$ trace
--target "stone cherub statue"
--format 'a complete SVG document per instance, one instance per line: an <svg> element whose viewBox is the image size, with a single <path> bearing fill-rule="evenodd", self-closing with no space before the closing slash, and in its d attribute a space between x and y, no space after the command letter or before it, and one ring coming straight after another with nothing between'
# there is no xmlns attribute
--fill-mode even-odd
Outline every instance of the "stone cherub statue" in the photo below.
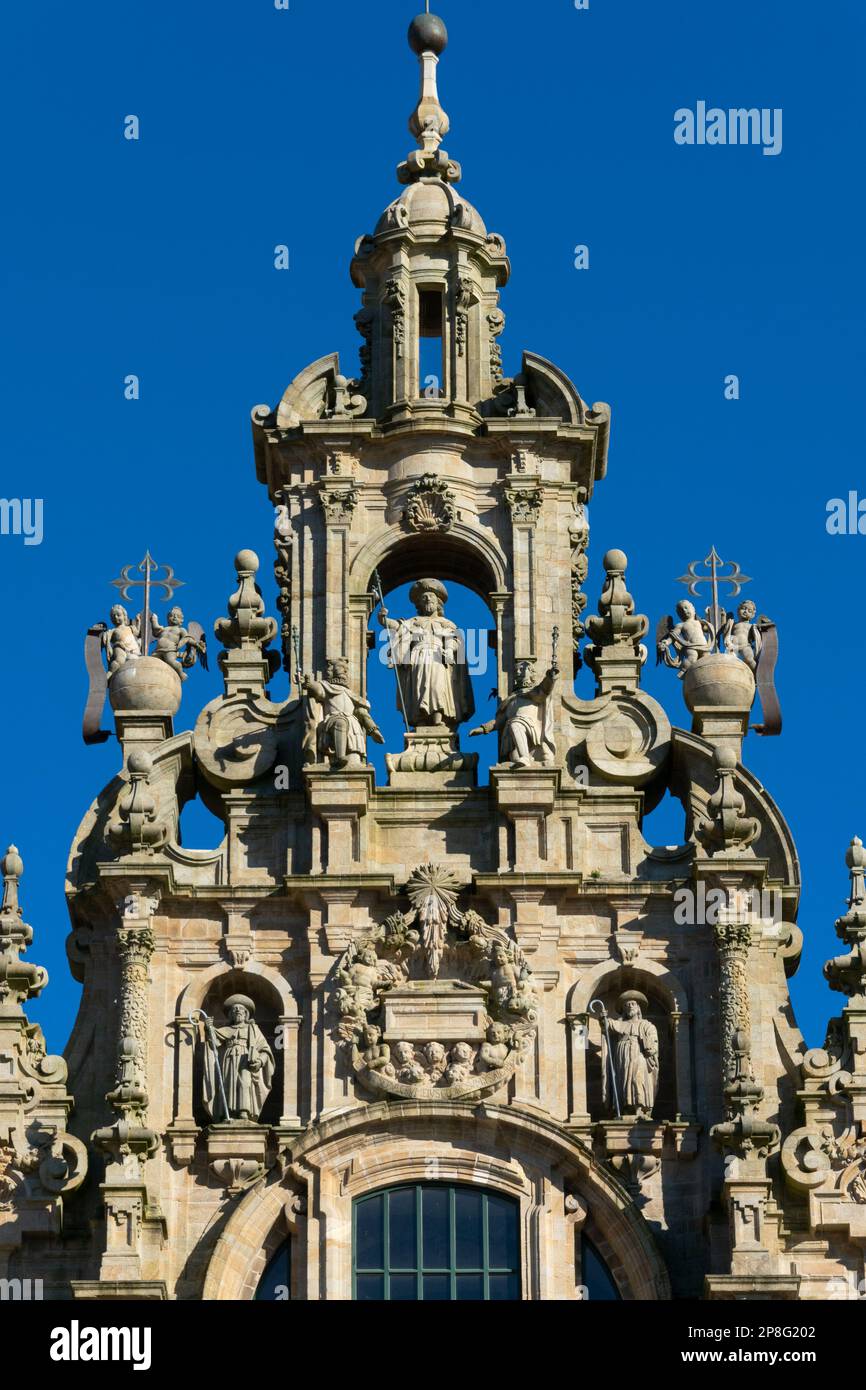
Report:
<svg viewBox="0 0 866 1390"><path fill-rule="evenodd" d="M618 1002L621 1020L608 1018L602 1030L602 1101L613 1107L613 1096L610 1078L611 1068L615 1077L617 1094L622 1112L650 1118L656 1099L659 1076L659 1053L658 1034L655 1025L642 1016L648 1001L640 991L630 990L622 994Z"/></svg>
<svg viewBox="0 0 866 1390"><path fill-rule="evenodd" d="M183 682L187 679L186 673L200 657L203 669L208 670L206 637L200 625L191 622L189 630L184 626L184 616L180 607L175 606L168 612L166 626L160 625L154 614L151 618L152 632L157 641L153 655L167 664L176 672Z"/></svg>
<svg viewBox="0 0 866 1390"><path fill-rule="evenodd" d="M512 693L501 701L493 719L471 730L470 737L487 734L497 730L499 734L499 758L501 762L510 762L513 767L527 768L539 765L550 766L555 762L556 752L553 728L553 710L552 697L559 672L557 665L552 665L541 682L534 685L534 668L531 662L524 660L517 663Z"/></svg>
<svg viewBox="0 0 866 1390"><path fill-rule="evenodd" d="M258 1121L271 1088L275 1069L275 1060L271 1048L254 1019L255 1005L246 995L238 994L226 999L224 1007L228 1022L226 1026L212 1029L214 1036L221 1045L219 1059L230 1120ZM204 1050L204 1070L203 1101L208 1114L224 1119L222 1101L213 1049L206 1044Z"/></svg>
<svg viewBox="0 0 866 1390"><path fill-rule="evenodd" d="M409 725L415 728L444 727L452 731L474 713L474 701L466 661L464 640L457 626L443 615L448 596L447 589L439 580L427 578L417 581L410 591L410 599L416 608L416 616L408 619L392 620L383 606L379 613L379 623L387 630L389 659L396 669Z"/></svg>
<svg viewBox="0 0 866 1390"><path fill-rule="evenodd" d="M83 724L83 739L88 744L104 742L111 734L99 727L111 680L131 663L155 658L168 665L183 682L187 671L198 659L207 671L207 649L204 631L199 624L192 622L185 628L182 609L173 606L163 627L149 607L131 619L123 604L116 604L110 610L109 623L100 622L88 629L85 645L85 661L89 677L89 689ZM150 645L155 641L155 650L150 655Z"/></svg>
<svg viewBox="0 0 866 1390"><path fill-rule="evenodd" d="M694 605L688 600L683 600L677 604L677 615L680 620L676 625L668 618L660 625L657 640L657 662L677 670L680 679L704 655L714 651L716 636L708 620L697 617Z"/></svg>
<svg viewBox="0 0 866 1390"><path fill-rule="evenodd" d="M304 755L307 762L329 762L333 768L362 765L366 760L366 739L368 735L377 743L384 744L384 738L371 716L369 702L349 687L349 665L345 656L327 662L327 680L315 680L307 676L300 676L301 687L307 700L307 714L304 741Z"/></svg>
<svg viewBox="0 0 866 1390"><path fill-rule="evenodd" d="M101 625L101 645L106 657L108 679L129 660L140 657L142 653L140 640L141 632L141 617L130 620L127 610L118 603L110 609L110 625Z"/></svg>
<svg viewBox="0 0 866 1390"><path fill-rule="evenodd" d="M739 604L736 620L732 614L727 614L722 629L725 651L742 659L753 673L756 673L763 642L761 628L756 621L757 611L755 603L748 599Z"/></svg>

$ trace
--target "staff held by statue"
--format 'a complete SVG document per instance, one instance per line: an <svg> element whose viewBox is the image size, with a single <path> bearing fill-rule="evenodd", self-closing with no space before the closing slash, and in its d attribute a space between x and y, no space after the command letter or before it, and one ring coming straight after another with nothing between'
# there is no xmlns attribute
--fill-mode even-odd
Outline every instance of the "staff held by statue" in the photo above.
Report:
<svg viewBox="0 0 866 1390"><path fill-rule="evenodd" d="M617 1085L614 1063L613 1051L611 1043L608 1013L602 1001L596 998L589 1003L589 1012L601 1019L607 1044L606 1051L611 1087L617 1118L622 1118L622 1114Z"/></svg>
<svg viewBox="0 0 866 1390"><path fill-rule="evenodd" d="M395 654L393 633L390 627L386 627L388 638L389 658L395 674L400 705L407 731L410 727L403 690L400 678L399 665ZM387 611L385 607L382 586L378 570L374 570L372 578L373 596L380 606L383 619L387 617Z"/></svg>
<svg viewBox="0 0 866 1390"><path fill-rule="evenodd" d="M219 1049L212 1019L202 1010L195 1010L190 1016L190 1022L197 1024L199 1028L203 1028L206 1042L212 1052L214 1068L223 1109L224 1118L227 1122L231 1118L226 1095L223 1074L219 1056Z"/></svg>

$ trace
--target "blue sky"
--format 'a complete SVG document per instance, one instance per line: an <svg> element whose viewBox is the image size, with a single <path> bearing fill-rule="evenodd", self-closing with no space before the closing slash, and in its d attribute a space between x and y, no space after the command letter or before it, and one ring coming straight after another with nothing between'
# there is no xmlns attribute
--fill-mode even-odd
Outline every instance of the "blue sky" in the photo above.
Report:
<svg viewBox="0 0 866 1390"><path fill-rule="evenodd" d="M463 191L507 242L514 273L506 294L505 370L517 371L523 347L553 359L572 376L585 399L613 405L610 471L591 506L590 603L596 605L604 549L619 545L630 555L629 586L653 625L682 592L673 580L713 546L755 578L749 593L779 624L784 736L747 741L745 759L789 817L803 862L805 957L792 989L800 1023L812 1044L844 1001L820 979L846 893L845 845L866 827L861 712L866 643L859 629L866 537L826 534L827 501L866 488L863 460L862 75L866 14L855 1L731 0L727 2L592 0L586 12L566 0L441 3L452 41L440 67L442 100L453 121L446 147L464 165ZM231 588L234 551L252 545L265 559L264 589L272 612L271 509L254 473L248 412L258 402L272 403L307 362L336 349L355 371L357 295L347 276L353 245L396 192L395 167L412 145L405 124L416 97L416 64L404 41L412 3L291 0L287 12L266 1L71 5L48 1L4 9L1 96L5 201L1 266L7 350L1 380L2 496L44 499L43 544L0 535L0 614L6 657L0 697L6 739L0 839L17 843L27 865L21 898L37 936L30 956L50 969L52 984L31 1010L60 1050L73 1020L78 995L65 967L63 871L72 834L91 799L117 768L117 743L86 749L80 739L85 627L107 616L113 576L149 548L185 580L184 609L210 631ZM675 110L698 103L783 109L783 152L772 159L754 147L681 147L673 141ZM679 724L687 721L676 678L653 667L644 682ZM193 672L178 727L189 727L220 679ZM274 270L275 244L290 247L290 270ZM590 270L574 270L575 245L590 246ZM126 115L140 117L140 140L122 138ZM140 400L124 400L124 377L140 377ZM740 400L724 399L724 377L740 376Z"/></svg>

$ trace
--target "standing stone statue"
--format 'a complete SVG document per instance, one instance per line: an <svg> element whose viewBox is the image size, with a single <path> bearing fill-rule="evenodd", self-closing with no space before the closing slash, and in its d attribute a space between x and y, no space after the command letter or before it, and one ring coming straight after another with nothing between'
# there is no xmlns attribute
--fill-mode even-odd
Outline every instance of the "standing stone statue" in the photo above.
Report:
<svg viewBox="0 0 866 1390"><path fill-rule="evenodd" d="M388 633L390 659L395 667L400 684L408 722L413 728L446 727L452 731L474 713L474 702L467 666L463 639L456 625L444 616L444 606L448 598L447 588L437 579L421 579L410 590L410 601L416 606L416 616L408 619L392 620L384 608L380 609L379 620Z"/></svg>
<svg viewBox="0 0 866 1390"><path fill-rule="evenodd" d="M363 764L366 759L366 738L368 734L377 743L384 743L384 738L371 716L369 702L349 687L349 664L345 657L327 662L327 679L317 681L305 676L301 677L301 685L308 702L307 728L304 743L305 755L308 761L329 762L336 768Z"/></svg>
<svg viewBox="0 0 866 1390"><path fill-rule="evenodd" d="M271 1089L275 1068L273 1052L258 1025L254 1021L255 1003L245 995L238 994L226 999L224 1008L229 1021L227 1026L214 1029L214 1034L221 1045L219 1058L230 1119L252 1121L258 1120ZM208 1114L225 1119L213 1051L207 1044L204 1051L204 1072L203 1101Z"/></svg>
<svg viewBox="0 0 866 1390"><path fill-rule="evenodd" d="M648 1001L639 991L624 992L617 1003L622 1019L608 1019L607 1025L611 1039L610 1050L608 1046L606 1032L602 1031L602 1053L603 1101L613 1107L613 1096L610 1081L610 1068L612 1059L618 1097L623 1113L632 1113L650 1118L655 1103L659 1076L659 1054L657 1028L641 1014Z"/></svg>
<svg viewBox="0 0 866 1390"><path fill-rule="evenodd" d="M553 727L553 707L551 698L559 671L555 665L550 668L541 682L534 686L534 668L530 661L519 661L516 667L513 693L501 701L495 717L486 723L470 731L470 736L484 735L497 730L499 734L499 758L501 762L509 762L515 767L532 767L539 763L548 766L554 763L556 754Z"/></svg>

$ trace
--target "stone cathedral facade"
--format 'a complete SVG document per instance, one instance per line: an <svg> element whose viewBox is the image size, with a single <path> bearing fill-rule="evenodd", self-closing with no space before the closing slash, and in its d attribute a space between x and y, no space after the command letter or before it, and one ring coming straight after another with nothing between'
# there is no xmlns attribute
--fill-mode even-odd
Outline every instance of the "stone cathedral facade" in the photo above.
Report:
<svg viewBox="0 0 866 1390"><path fill-rule="evenodd" d="M800 956L798 857L780 808L747 768L748 732L758 691L767 733L775 700L766 670L775 631L745 602L736 614L684 604L655 639L684 728L640 688L650 624L630 595L621 551L589 561L588 505L607 472L611 410L586 403L560 367L526 350L518 375L506 377L500 345L510 267L505 244L462 194L436 84L445 26L421 15L409 31L422 73L412 152L397 171L402 190L356 247L351 266L362 351L355 379L330 355L301 370L276 405L252 412L256 476L274 511L276 597L255 552L243 548L216 640L223 689L181 733L173 721L194 694L207 643L176 609L160 624L154 606L172 587L144 562L145 606L136 618L120 603L90 631L87 737L98 739L100 702L107 693L123 766L87 809L72 843L67 872L70 968L84 991L65 1058L50 1056L26 1009L47 978L29 959L22 857L11 847L4 860L0 944L0 1277L44 1280L46 1296L61 1299L805 1299L856 1296L866 1240L866 848L849 847L850 899L826 981L846 997L821 1049L805 1049L786 987ZM448 612L452 584L469 587L489 605L497 699L476 714L463 636ZM382 738L367 690L368 656L384 640L406 732L377 781L367 748ZM660 849L644 837L643 820L668 790L684 807L684 843ZM195 797L225 823L215 851L180 843L180 811ZM480 778L472 737L496 733L499 760ZM575 697L572 676L583 661L596 679L593 699ZM269 693L281 665L291 678L289 699ZM412 601L390 612L387 596L408 582Z"/></svg>

